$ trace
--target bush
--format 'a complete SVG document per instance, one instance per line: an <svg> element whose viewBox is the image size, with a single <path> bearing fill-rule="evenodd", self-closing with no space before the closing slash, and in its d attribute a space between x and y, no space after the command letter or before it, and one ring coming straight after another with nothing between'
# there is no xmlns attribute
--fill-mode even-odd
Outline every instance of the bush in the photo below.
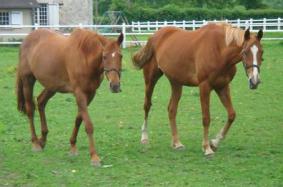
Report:
<svg viewBox="0 0 283 187"><path fill-rule="evenodd" d="M129 21L153 21L157 20L161 21L168 20L210 20L219 19L217 20L226 19L244 19L255 18L253 19L262 18L274 18L283 17L283 10L267 9L246 10L241 8L229 9L218 9L196 8L181 8L175 5L168 5L158 9L138 7L133 7L129 9L124 10L125 15L128 17Z"/></svg>

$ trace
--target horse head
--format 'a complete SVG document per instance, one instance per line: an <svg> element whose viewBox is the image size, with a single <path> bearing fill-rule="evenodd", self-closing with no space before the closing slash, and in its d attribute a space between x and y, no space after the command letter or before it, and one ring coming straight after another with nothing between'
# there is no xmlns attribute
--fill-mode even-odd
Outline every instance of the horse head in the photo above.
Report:
<svg viewBox="0 0 283 187"><path fill-rule="evenodd" d="M103 64L105 75L106 76L108 81L109 81L110 87L111 92L116 93L121 92L120 85L121 70L122 62L122 55L121 51L120 46L123 41L123 34L121 33L118 38L117 40L112 40L105 45L103 52Z"/></svg>
<svg viewBox="0 0 283 187"><path fill-rule="evenodd" d="M241 53L242 57L243 64L249 81L249 85L250 89L256 89L257 87L260 82L260 75L259 77L260 71L260 67L262 63L263 59L262 60L263 51L261 43L261 39L263 35L263 31L261 30L258 31L257 35L251 35L249 30L248 28L245 32L244 39L243 49Z"/></svg>

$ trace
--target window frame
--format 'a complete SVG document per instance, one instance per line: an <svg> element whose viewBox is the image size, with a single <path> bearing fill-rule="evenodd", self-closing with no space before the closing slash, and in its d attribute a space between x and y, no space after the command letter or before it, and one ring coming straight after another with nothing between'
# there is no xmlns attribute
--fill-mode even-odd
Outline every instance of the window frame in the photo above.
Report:
<svg viewBox="0 0 283 187"><path fill-rule="evenodd" d="M5 25L10 25L11 21L11 19L10 12L8 11L0 11L0 25L4 26Z"/></svg>

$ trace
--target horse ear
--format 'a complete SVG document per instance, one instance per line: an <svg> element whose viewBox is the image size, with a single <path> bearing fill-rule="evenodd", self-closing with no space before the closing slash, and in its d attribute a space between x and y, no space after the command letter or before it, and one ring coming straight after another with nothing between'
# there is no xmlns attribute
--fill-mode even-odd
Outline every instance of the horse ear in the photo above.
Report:
<svg viewBox="0 0 283 187"><path fill-rule="evenodd" d="M244 38L246 39L244 40L249 40L250 38L250 29L248 28L245 32Z"/></svg>
<svg viewBox="0 0 283 187"><path fill-rule="evenodd" d="M257 34L257 37L259 41L261 40L263 36L263 32L262 29L260 29Z"/></svg>
<svg viewBox="0 0 283 187"><path fill-rule="evenodd" d="M117 42L120 46L123 41L124 37L123 33L120 33L119 38L118 36Z"/></svg>

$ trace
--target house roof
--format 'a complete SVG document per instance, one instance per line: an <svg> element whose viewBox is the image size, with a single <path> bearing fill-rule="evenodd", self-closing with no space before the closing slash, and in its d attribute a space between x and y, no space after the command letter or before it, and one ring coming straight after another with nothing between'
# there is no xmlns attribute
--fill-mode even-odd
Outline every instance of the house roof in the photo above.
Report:
<svg viewBox="0 0 283 187"><path fill-rule="evenodd" d="M0 7L2 9L6 8L4 9L20 8L35 8L39 6L38 2L35 0L1 0Z"/></svg>

